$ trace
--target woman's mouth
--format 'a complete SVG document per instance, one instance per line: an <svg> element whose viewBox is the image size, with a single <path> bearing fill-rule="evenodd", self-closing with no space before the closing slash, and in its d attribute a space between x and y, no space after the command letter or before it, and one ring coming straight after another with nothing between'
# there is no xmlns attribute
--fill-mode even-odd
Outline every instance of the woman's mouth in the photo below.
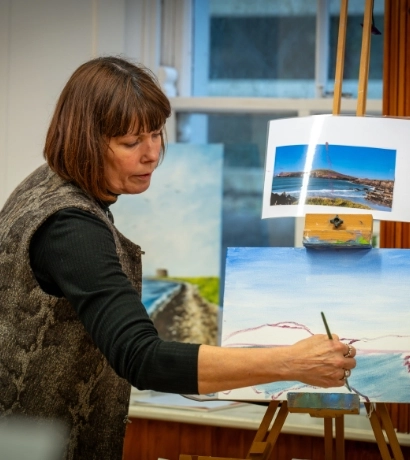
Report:
<svg viewBox="0 0 410 460"><path fill-rule="evenodd" d="M152 173L146 173L148 174L143 174L137 175L138 178L143 179L149 179L151 177Z"/></svg>

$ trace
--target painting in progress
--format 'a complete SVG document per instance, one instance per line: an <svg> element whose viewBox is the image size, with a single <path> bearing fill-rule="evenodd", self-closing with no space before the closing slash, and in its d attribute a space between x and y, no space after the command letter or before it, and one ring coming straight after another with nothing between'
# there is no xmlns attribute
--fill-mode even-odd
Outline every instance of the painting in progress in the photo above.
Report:
<svg viewBox="0 0 410 460"><path fill-rule="evenodd" d="M122 195L112 209L116 227L129 239L139 245L144 253L142 257L143 275L142 301L163 339L215 344L217 340L218 317L221 226L223 149L222 145L169 144L164 160L153 174L149 190L139 195Z"/></svg>
<svg viewBox="0 0 410 460"><path fill-rule="evenodd" d="M406 204L407 188L407 179L410 167L402 137L407 137L407 131L410 126L410 120L402 120L381 118L337 117L325 115L270 121L266 162L264 194L263 217L281 217L287 215L303 215L307 212L320 213L336 212L369 213L375 218L387 220L410 220L410 213Z"/></svg>
<svg viewBox="0 0 410 460"><path fill-rule="evenodd" d="M344 249L324 250L300 248L228 248L226 267L222 335L222 347L268 347L287 346L312 335L326 333L321 316L321 310L325 313L331 331L339 336L344 343L354 345L357 351L357 365L349 379L350 388L361 397L361 401L382 402L410 402L410 312L408 305L410 294L410 251L403 249ZM287 399L287 392L348 392L346 387L326 389L312 387L298 382L286 381L239 389L218 394L221 399L249 400Z"/></svg>

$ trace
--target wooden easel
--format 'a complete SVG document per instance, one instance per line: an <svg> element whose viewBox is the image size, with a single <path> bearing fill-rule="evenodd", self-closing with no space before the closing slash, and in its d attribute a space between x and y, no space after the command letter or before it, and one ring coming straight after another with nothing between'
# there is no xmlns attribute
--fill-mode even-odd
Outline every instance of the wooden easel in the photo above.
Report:
<svg viewBox="0 0 410 460"><path fill-rule="evenodd" d="M359 395L352 393L288 393L286 401L270 401L264 416L251 445L246 457L238 459L217 457L190 455L180 455L179 460L269 460L276 442L289 413L305 413L324 420L324 440L325 460L345 460L344 435L344 414L359 414L360 404ZM343 247L368 249L372 247L372 239L373 219L371 215L361 214L348 215L306 214L303 244L307 247ZM404 460L398 440L385 404L381 403L365 403L371 426L383 460ZM335 443L333 439L333 420L335 427Z"/></svg>
<svg viewBox="0 0 410 460"><path fill-rule="evenodd" d="M359 414L359 398L357 394L334 393L288 393L287 401L271 401L269 404L246 457L240 459L181 454L178 460L269 460L278 437L289 413L306 413L313 417L324 418L324 438L325 460L345 460L344 437L344 414ZM372 216L357 214L331 217L323 214L306 215L304 235L304 246L312 246L308 241L320 239L319 244L331 246L337 241L338 247L343 247L343 239L346 243L345 247L353 247L371 248L373 222ZM365 403L366 410L383 460L404 460L398 440L385 403ZM358 97L356 116L364 116L366 109L367 87L369 71L373 0L365 0L365 6L359 78ZM348 9L348 0L341 0L333 105L332 115L340 115ZM357 245L350 237L352 233L359 234L362 238L358 239ZM333 441L333 419L335 423L335 447ZM335 225L334 220L341 220L343 225ZM311 235L313 227L316 235ZM309 226L313 222L314 226Z"/></svg>

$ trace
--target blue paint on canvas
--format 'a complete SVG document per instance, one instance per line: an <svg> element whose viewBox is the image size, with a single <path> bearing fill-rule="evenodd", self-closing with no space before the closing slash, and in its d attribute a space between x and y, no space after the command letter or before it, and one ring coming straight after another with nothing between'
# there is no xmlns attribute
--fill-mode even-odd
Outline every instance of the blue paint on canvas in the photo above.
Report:
<svg viewBox="0 0 410 460"><path fill-rule="evenodd" d="M320 313L324 311L332 332L337 333L344 342L353 344L357 350L357 366L349 380L350 386L365 400L384 402L410 402L410 249L348 249L322 250L299 248L230 248L227 255L222 336L222 345L235 347L278 346L289 345L316 333L325 333ZM278 382L256 387L245 392L238 391L234 399L248 398L253 393L256 399L286 399L286 391L317 391L312 388L297 382ZM348 391L340 388L331 391Z"/></svg>

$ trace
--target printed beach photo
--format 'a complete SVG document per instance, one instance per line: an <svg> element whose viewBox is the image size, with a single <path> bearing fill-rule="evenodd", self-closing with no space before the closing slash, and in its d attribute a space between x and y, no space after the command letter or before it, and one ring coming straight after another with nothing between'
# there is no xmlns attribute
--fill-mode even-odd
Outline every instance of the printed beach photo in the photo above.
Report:
<svg viewBox="0 0 410 460"><path fill-rule="evenodd" d="M262 219L284 217L304 217L307 213L322 214L369 214L376 220L410 222L410 209L408 205L410 168L410 159L407 148L410 144L410 119L379 117L334 116L329 114L270 120L268 126L263 194Z"/></svg>
<svg viewBox="0 0 410 460"><path fill-rule="evenodd" d="M357 351L357 365L349 379L349 384L353 392L359 395L362 401L410 403L410 312L408 306L410 291L410 251L403 249L356 249L322 250L299 248L249 248L229 248L226 263L225 292L223 309L222 346L231 347L272 347L287 346L315 334L327 334L320 313L325 314L331 332L337 334L344 343L353 345ZM286 399L288 392L349 392L345 387L331 388L327 390L289 381L256 386L220 393L220 399L249 400L263 400Z"/></svg>
<svg viewBox="0 0 410 460"><path fill-rule="evenodd" d="M143 252L142 258L143 277L142 284L142 301L162 339L216 345L218 338L218 323L221 233L223 145L168 144L164 160L154 172L149 190L139 195L121 195L112 209L116 227L129 239L140 246Z"/></svg>
<svg viewBox="0 0 410 460"><path fill-rule="evenodd" d="M278 146L276 150L273 173L270 206L285 205L298 205L302 203L306 205L336 206L346 208L354 208L390 212L392 208L395 178L396 160L396 151L387 149L344 145L336 145L327 143L317 145L313 148L308 145L294 145Z"/></svg>

